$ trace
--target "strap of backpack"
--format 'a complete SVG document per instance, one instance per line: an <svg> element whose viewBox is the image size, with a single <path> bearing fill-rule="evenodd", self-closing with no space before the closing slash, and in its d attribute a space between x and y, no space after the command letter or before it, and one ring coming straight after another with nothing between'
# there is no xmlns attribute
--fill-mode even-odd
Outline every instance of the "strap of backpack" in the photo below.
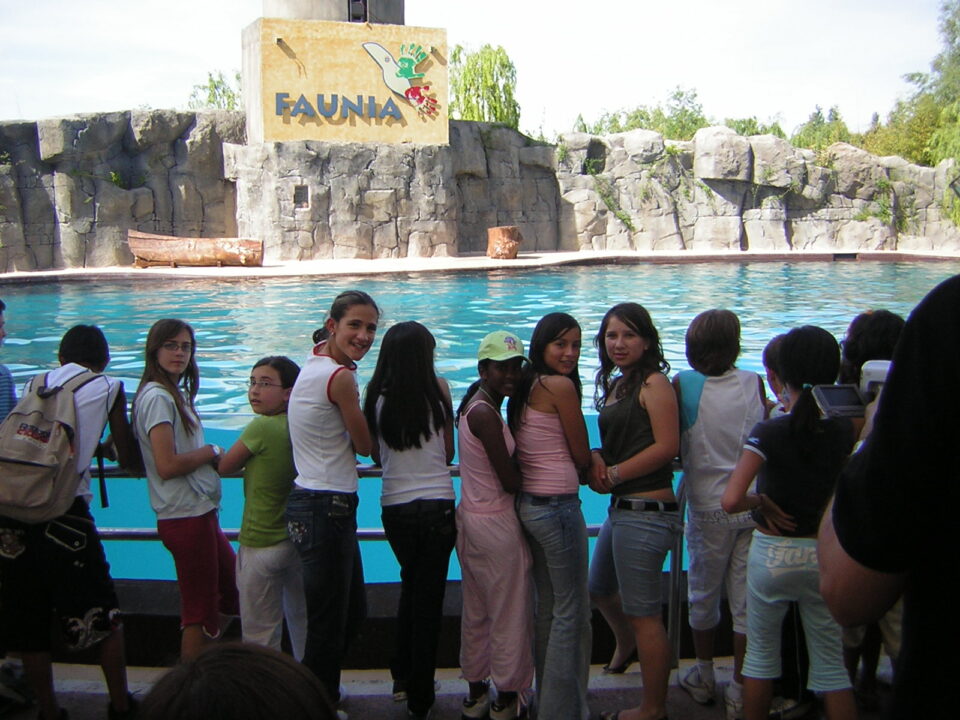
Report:
<svg viewBox="0 0 960 720"><path fill-rule="evenodd" d="M98 442L95 453L99 480L100 502L102 508L109 508L109 503L106 481L105 480L103 446Z"/></svg>
<svg viewBox="0 0 960 720"><path fill-rule="evenodd" d="M89 383L103 376L101 373L97 373L86 368L83 372L78 373L63 383L61 387L74 393Z"/></svg>

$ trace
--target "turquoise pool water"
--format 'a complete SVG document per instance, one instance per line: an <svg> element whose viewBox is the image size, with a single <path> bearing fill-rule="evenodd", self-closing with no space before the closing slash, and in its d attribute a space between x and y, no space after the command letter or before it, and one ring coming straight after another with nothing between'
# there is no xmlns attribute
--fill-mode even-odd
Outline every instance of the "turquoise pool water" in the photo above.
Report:
<svg viewBox="0 0 960 720"><path fill-rule="evenodd" d="M511 328L527 340L541 315L560 309L580 319L586 344L581 362L585 391L584 408L593 443L597 445L595 413L592 408L592 381L597 365L591 341L607 308L626 299L639 302L649 308L674 371L686 368L683 337L689 321L701 310L723 306L739 314L743 330L741 367L760 371L762 348L772 336L799 324L818 323L841 338L852 316L866 309L883 307L906 315L937 282L960 272L960 262L899 263L805 262L797 263L723 263L571 267L526 271L254 280L143 280L102 283L87 282L0 284L0 295L7 304L7 339L0 357L20 381L55 365L58 340L65 330L78 322L100 324L110 341L113 360L108 371L124 379L129 391L136 387L142 366L142 349L148 327L160 317L182 317L197 329L201 387L198 404L209 439L229 446L250 417L244 386L251 364L266 354L285 354L300 362L310 348L310 338L337 292L354 286L368 291L382 307L382 330L399 321L414 319L424 323L437 337L437 368L451 383L456 399L475 377L475 351L481 337L494 328ZM100 525L119 527L153 527L154 521L143 481L111 481L109 509L93 508ZM173 578L172 561L159 543L107 543L116 578ZM395 581L398 569L386 543L370 542L363 549L368 582ZM359 523L363 527L379 527L379 480L362 480ZM243 503L238 480L226 480L222 525L237 528ZM606 500L584 489L584 509L589 523L602 522ZM359 368L361 386L370 376L379 350L376 344ZM451 576L459 577L454 560Z"/></svg>

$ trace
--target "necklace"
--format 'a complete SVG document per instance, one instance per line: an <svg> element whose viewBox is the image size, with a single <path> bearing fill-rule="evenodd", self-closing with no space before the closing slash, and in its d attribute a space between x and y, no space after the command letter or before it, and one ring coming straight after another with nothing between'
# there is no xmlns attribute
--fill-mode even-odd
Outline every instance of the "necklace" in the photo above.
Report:
<svg viewBox="0 0 960 720"><path fill-rule="evenodd" d="M492 405L495 409L499 408L499 404L494 402L493 398L490 394L484 387L480 386L478 389L478 392L482 393L487 399L490 405Z"/></svg>

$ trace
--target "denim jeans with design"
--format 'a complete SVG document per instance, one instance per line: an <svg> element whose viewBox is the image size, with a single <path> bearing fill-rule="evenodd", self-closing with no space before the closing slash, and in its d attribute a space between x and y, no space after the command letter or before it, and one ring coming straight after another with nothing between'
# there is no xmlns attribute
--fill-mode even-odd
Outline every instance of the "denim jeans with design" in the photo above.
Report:
<svg viewBox="0 0 960 720"><path fill-rule="evenodd" d="M542 496L521 493L517 502L518 515L531 549L534 581L536 589L535 656L539 717L554 720L586 720L589 716L587 701L587 688L591 647L590 603L587 584L588 570L588 544L586 527L578 495Z"/></svg>
<svg viewBox="0 0 960 720"><path fill-rule="evenodd" d="M366 600L361 557L356 532L356 511L358 499L356 494L307 490L297 487L289 496L286 513L290 537L300 556L303 568L303 581L307 613L307 634L303 662L320 680L332 701L338 701L342 660L366 613Z"/></svg>
<svg viewBox="0 0 960 720"><path fill-rule="evenodd" d="M397 619L397 648L391 663L391 675L406 687L409 711L419 715L426 714L435 702L434 678L449 560L456 538L455 505L453 500L428 499L383 507L382 520L387 538L401 568L401 590Z"/></svg>

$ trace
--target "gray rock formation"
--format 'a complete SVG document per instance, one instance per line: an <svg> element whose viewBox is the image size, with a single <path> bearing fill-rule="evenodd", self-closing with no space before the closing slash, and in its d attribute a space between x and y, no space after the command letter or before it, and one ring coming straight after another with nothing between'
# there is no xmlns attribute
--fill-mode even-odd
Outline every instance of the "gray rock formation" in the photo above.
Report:
<svg viewBox="0 0 960 720"><path fill-rule="evenodd" d="M0 122L0 271L123 265L133 262L126 241L127 229L187 236L236 236L234 185L223 180L222 143L244 141L244 116L240 113L149 110L75 116L31 122Z"/></svg>
<svg viewBox="0 0 960 720"><path fill-rule="evenodd" d="M237 225L240 235L265 240L265 261L326 258L438 257L485 249L487 227L517 224L525 239L524 249L555 250L558 246L557 224L559 201L552 146L536 145L517 132L491 124L451 122L449 146L348 144L307 141L253 145L225 144L225 176L237 186Z"/></svg>
<svg viewBox="0 0 960 720"><path fill-rule="evenodd" d="M820 153L792 147L787 141L768 135L743 138L726 128L699 129L692 142L656 141L661 136L642 130L602 137L573 133L560 138L557 175L561 191L560 233L562 245L596 249L731 251L739 250L849 252L880 250L960 250L960 231L943 213L945 193L950 194L949 182L956 174L949 160L932 169L911 164L901 158L880 158L841 142Z"/></svg>
<svg viewBox="0 0 960 720"><path fill-rule="evenodd" d="M639 130L602 137L571 132L553 147L492 123L450 122L450 146L393 145L305 142L244 145L243 114L221 112L131 111L28 122L0 122L0 271L130 264L132 260L125 239L128 228L180 236L242 236L264 240L266 262L304 259L433 257L485 251L488 227L516 225L524 237L523 250L762 251L960 250L960 232L942 209L956 171L951 161L929 169L895 157L879 158L847 144L836 144L818 154L769 135L742 137L725 127L704 128L689 142L670 141L651 131Z"/></svg>

